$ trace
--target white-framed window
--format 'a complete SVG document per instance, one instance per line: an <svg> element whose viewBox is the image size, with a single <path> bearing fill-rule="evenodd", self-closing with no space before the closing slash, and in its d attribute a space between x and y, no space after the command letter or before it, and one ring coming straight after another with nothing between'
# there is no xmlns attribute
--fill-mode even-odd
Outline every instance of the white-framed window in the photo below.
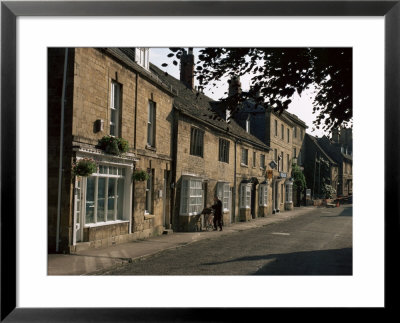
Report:
<svg viewBox="0 0 400 323"><path fill-rule="evenodd" d="M196 215L201 213L203 209L203 195L202 180L194 178L183 178L182 181L181 191L181 195L180 214L183 215Z"/></svg>
<svg viewBox="0 0 400 323"><path fill-rule="evenodd" d="M242 148L241 153L241 163L242 165L246 165L247 167L248 163L248 149Z"/></svg>
<svg viewBox="0 0 400 323"><path fill-rule="evenodd" d="M149 177L148 178L146 182L145 199L145 214L153 214L153 170L148 170Z"/></svg>
<svg viewBox="0 0 400 323"><path fill-rule="evenodd" d="M113 136L119 136L120 126L120 118L122 98L122 88L121 84L117 83L116 81L112 81L111 84L111 89L110 112L110 135Z"/></svg>
<svg viewBox="0 0 400 323"><path fill-rule="evenodd" d="M240 186L240 208L250 208L251 206L251 183L242 183Z"/></svg>
<svg viewBox="0 0 400 323"><path fill-rule="evenodd" d="M259 185L259 205L262 206L267 206L268 202L268 185L265 183L263 183Z"/></svg>
<svg viewBox="0 0 400 323"><path fill-rule="evenodd" d="M286 181L285 186L285 202L290 203L292 202L293 188L293 182L291 181Z"/></svg>
<svg viewBox="0 0 400 323"><path fill-rule="evenodd" d="M156 105L154 101L149 100L148 107L148 116L147 135L147 142L148 146L155 148L155 140L156 120Z"/></svg>
<svg viewBox="0 0 400 323"><path fill-rule="evenodd" d="M135 48L135 59L136 63L137 63L143 67L148 70L149 68L149 48Z"/></svg>
<svg viewBox="0 0 400 323"><path fill-rule="evenodd" d="M249 115L246 120L246 124L245 122L246 128L246 132L249 133L250 133L250 115Z"/></svg>
<svg viewBox="0 0 400 323"><path fill-rule="evenodd" d="M230 187L229 183L225 183L221 182L217 184L217 195L218 197L221 201L223 205L223 210L225 211L229 211L230 207L229 208L230 194Z"/></svg>
<svg viewBox="0 0 400 323"><path fill-rule="evenodd" d="M125 169L111 166L100 165L97 172L86 178L84 199L85 211L85 225L111 222L119 220L125 220L123 215L125 176Z"/></svg>
<svg viewBox="0 0 400 323"><path fill-rule="evenodd" d="M265 167L265 156L264 154L260 154L260 167L261 169L265 169L266 165Z"/></svg>

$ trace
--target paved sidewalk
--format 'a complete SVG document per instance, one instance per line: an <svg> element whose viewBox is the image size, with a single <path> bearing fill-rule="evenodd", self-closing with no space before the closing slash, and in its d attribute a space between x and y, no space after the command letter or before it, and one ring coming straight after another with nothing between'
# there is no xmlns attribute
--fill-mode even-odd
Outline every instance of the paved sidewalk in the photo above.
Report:
<svg viewBox="0 0 400 323"><path fill-rule="evenodd" d="M83 275L94 274L98 271L115 266L119 266L137 259L147 257L168 249L178 248L203 239L211 239L234 232L237 232L267 225L269 224L287 220L294 217L308 213L317 208L313 206L308 207L300 207L293 210L271 215L267 217L254 219L248 222L244 222L234 223L223 227L223 231L183 232L175 232L171 234L163 235L143 240L139 240L112 246L107 248L93 249L85 250L73 255L53 254L48 254L48 275Z"/></svg>

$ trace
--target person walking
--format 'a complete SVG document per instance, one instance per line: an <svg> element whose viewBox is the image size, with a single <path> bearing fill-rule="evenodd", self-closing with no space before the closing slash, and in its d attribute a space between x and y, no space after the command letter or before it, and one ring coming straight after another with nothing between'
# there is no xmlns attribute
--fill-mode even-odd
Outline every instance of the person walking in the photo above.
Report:
<svg viewBox="0 0 400 323"><path fill-rule="evenodd" d="M214 231L218 230L217 229L217 224L220 228L220 231L222 231L222 203L218 198L218 196L214 196L214 205L212 205L212 209L214 210L214 217L213 221L214 225Z"/></svg>

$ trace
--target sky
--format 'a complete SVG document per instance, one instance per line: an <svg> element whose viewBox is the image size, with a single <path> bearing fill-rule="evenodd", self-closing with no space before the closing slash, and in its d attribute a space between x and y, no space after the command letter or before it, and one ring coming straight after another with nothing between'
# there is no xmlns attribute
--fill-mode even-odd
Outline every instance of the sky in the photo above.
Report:
<svg viewBox="0 0 400 323"><path fill-rule="evenodd" d="M307 124L308 128L306 132L314 136L322 137L325 134L323 130L319 129L314 130L313 122L317 116L312 113L313 106L312 105L312 93L311 89L309 93L303 93L300 97L296 92L292 99L292 103L289 105L288 112L292 113L296 115ZM168 58L167 56L170 52L168 48L150 48L150 61L161 69L174 77L179 79L179 64L176 66L172 64L172 59ZM227 92L228 86L227 79L217 82L217 87L210 89L205 89L204 93L211 98L217 100L223 97L225 92ZM242 90L247 90L249 87L251 75L241 77ZM194 48L195 62L197 61L197 58L200 48ZM162 63L168 63L168 67L162 67ZM195 86L198 86L198 83L195 79Z"/></svg>

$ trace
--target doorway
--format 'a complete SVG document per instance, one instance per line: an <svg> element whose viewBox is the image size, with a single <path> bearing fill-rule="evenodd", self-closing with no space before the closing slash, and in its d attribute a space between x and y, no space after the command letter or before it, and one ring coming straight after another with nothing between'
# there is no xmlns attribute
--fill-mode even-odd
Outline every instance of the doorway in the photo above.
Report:
<svg viewBox="0 0 400 323"><path fill-rule="evenodd" d="M77 176L75 180L74 197L74 230L73 243L74 245L78 242L82 241L82 180L83 182L82 177Z"/></svg>

